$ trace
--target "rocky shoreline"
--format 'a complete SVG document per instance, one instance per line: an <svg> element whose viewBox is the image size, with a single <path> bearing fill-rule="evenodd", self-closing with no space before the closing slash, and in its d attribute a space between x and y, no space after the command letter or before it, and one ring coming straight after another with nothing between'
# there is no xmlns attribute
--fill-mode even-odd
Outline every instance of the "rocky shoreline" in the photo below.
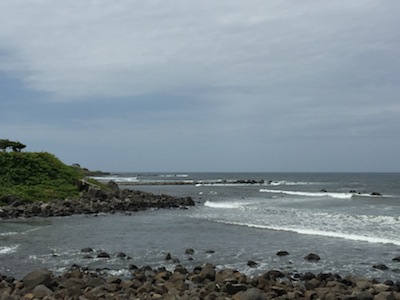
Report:
<svg viewBox="0 0 400 300"><path fill-rule="evenodd" d="M6 300L27 299L63 299L84 300L107 299L165 299L169 300L200 299L210 300L217 299L253 300L274 299L304 299L389 300L400 300L400 282L386 281L382 283L364 277L354 276L342 277L336 274L326 273L315 274L309 273L302 274L282 272L278 270L267 271L257 276L248 276L234 269L226 269L218 270L214 265L207 263L189 270L181 265L177 265L174 270L170 271L163 267L156 269L147 266L140 268L132 267L130 277L122 277L107 275L98 271L94 271L74 265L71 269L60 275L55 276L52 272L46 269L35 270L25 276L22 280L0 275L0 299Z"/></svg>
<svg viewBox="0 0 400 300"><path fill-rule="evenodd" d="M117 184L111 181L108 185L108 190L101 189L96 186L86 185L82 185L82 196L76 200L69 199L46 202L39 201L28 203L14 197L4 197L0 200L8 205L0 206L0 219L26 218L37 217L69 216L76 214L88 214L111 213L123 212L125 213L141 211L153 208L184 208L195 205L194 201L189 197L182 198L165 195L157 195L140 191L125 189L120 190Z"/></svg>

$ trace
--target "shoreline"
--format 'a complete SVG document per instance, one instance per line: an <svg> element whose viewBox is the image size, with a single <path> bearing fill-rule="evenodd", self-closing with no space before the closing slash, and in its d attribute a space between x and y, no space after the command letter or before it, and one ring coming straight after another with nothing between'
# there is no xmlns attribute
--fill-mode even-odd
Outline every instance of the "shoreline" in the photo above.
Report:
<svg viewBox="0 0 400 300"><path fill-rule="evenodd" d="M159 195L142 191L127 189L120 189L116 183L111 182L107 185L111 190L104 190L94 187L89 186L79 199L73 199L55 200L48 202L39 201L31 202L24 202L18 199L10 197L8 205L0 206L0 220L23 218L41 217L45 218L50 217L78 215L81 214L93 215L103 213L119 213L117 212L129 213L141 211L149 209L174 208L185 208L196 205L191 197L176 197L163 194Z"/></svg>
<svg viewBox="0 0 400 300"><path fill-rule="evenodd" d="M0 275L0 298L9 300L20 299L153 299L232 299L243 300L260 299L395 299L400 299L400 282L386 281L382 283L375 280L359 276L350 276L342 277L336 274L326 273L292 273L275 270L266 271L256 276L248 276L234 269L218 269L209 262L189 270L178 264L172 272L163 267L156 269L146 266L139 268L132 266L128 277L116 276L105 274L100 270L94 271L87 268L74 265L67 271L57 276L47 269L40 269L32 271L20 280L10 277Z"/></svg>

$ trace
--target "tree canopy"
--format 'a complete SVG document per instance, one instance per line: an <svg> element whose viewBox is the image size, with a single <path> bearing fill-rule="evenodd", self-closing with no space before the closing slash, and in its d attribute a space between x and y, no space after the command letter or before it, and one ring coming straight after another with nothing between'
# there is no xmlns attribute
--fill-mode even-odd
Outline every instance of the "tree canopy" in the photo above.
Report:
<svg viewBox="0 0 400 300"><path fill-rule="evenodd" d="M18 141L11 141L7 139L0 139L0 150L3 152L7 152L8 147L9 148L14 152L21 152L22 149L26 148L26 145L23 144Z"/></svg>

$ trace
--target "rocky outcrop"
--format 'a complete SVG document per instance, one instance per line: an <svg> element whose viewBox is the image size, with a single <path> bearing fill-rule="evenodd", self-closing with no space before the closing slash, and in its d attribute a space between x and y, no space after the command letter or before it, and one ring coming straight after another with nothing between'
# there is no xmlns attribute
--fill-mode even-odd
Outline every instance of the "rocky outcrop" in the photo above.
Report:
<svg viewBox="0 0 400 300"><path fill-rule="evenodd" d="M183 208L195 205L194 201L189 197L183 198L164 195L159 195L133 190L124 189L120 190L117 185L110 183L107 190L101 189L96 186L88 186L87 190L83 189L82 196L76 200L67 199L48 202L43 202L39 201L30 203L23 202L16 199L9 199L14 201L8 205L0 207L0 219L6 219L22 217L27 218L36 216L40 217L67 216L75 214L91 214L141 211L152 208Z"/></svg>
<svg viewBox="0 0 400 300"><path fill-rule="evenodd" d="M21 281L8 277L0 275L0 299L12 300L17 299L109 299L203 299L207 300L216 299L254 300L277 299L400 299L400 282L390 282L380 283L375 280L357 276L347 276L343 278L336 274L327 273L313 274L300 274L286 273L276 270L266 272L259 276L248 276L233 269L227 269L217 270L215 266L210 263L196 267L191 271L180 265L173 270L168 270L164 267L153 269L147 266L140 268L132 268L130 276L121 277L109 275L74 266L63 274L56 276L46 269L31 272Z"/></svg>

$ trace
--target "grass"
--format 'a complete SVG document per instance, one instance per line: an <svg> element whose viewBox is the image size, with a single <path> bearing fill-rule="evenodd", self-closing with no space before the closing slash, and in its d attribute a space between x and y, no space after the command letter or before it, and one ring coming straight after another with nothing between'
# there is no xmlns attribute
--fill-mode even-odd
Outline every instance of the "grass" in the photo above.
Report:
<svg viewBox="0 0 400 300"><path fill-rule="evenodd" d="M7 196L14 196L25 201L45 201L77 197L79 193L77 182L84 178L84 172L78 168L66 165L53 155L46 152L0 152L0 200Z"/></svg>

